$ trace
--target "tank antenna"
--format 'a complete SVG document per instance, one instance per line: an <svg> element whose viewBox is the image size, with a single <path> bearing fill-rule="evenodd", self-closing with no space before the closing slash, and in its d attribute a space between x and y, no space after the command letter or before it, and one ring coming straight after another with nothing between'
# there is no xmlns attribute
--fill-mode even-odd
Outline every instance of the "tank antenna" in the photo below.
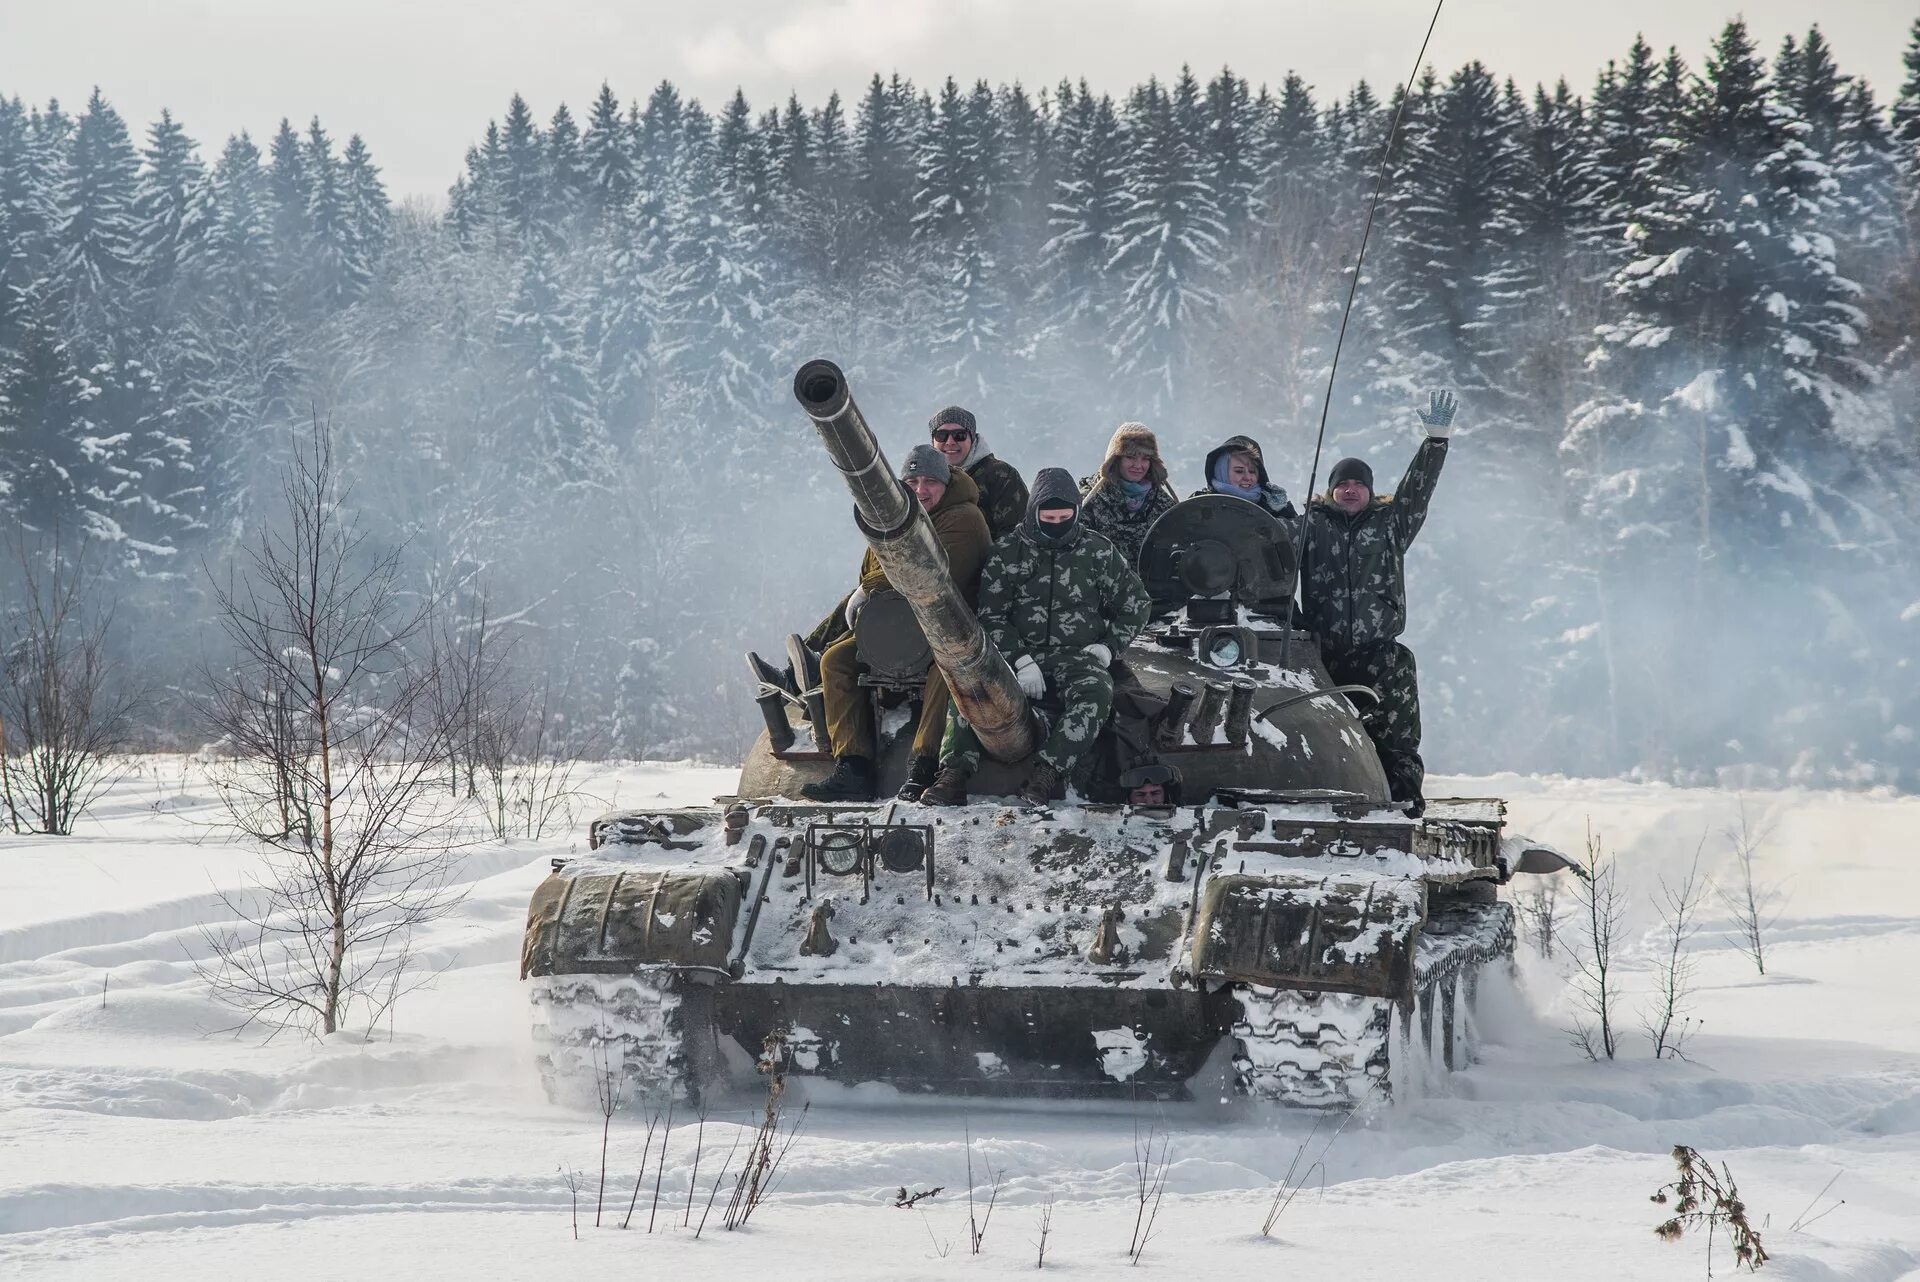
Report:
<svg viewBox="0 0 1920 1282"><path fill-rule="evenodd" d="M1387 169L1405 110L1445 1L1437 0L1433 14L1398 104L1388 134L1383 142L1374 185L1330 366L1307 489L1301 500L1302 546L1298 574L1303 585L1306 572L1306 552L1310 550L1311 530L1308 507L1312 501L1341 351L1356 297L1371 231L1383 193ZM1289 596L1283 646L1282 667L1289 665L1296 593Z"/></svg>

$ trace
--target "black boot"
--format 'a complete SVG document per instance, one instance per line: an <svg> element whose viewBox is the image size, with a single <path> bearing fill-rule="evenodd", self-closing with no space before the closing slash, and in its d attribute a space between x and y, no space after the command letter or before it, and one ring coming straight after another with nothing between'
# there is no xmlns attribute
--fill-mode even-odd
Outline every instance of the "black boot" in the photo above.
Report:
<svg viewBox="0 0 1920 1282"><path fill-rule="evenodd" d="M921 799L924 804L935 806L951 806L965 804L969 796L970 773L956 765L948 765L940 768L934 781L924 792Z"/></svg>
<svg viewBox="0 0 1920 1282"><path fill-rule="evenodd" d="M795 683L791 666L784 669L777 668L750 650L747 655L750 671L763 692L769 689L777 691L796 699L800 693Z"/></svg>
<svg viewBox="0 0 1920 1282"><path fill-rule="evenodd" d="M847 756L838 759L833 773L825 780L803 786L801 790L805 797L818 801L873 801L875 797L872 768L868 758L857 756Z"/></svg>
<svg viewBox="0 0 1920 1282"><path fill-rule="evenodd" d="M1062 775L1050 764L1041 760L1034 765L1019 793L1020 800L1028 805L1044 806L1064 795Z"/></svg>
<svg viewBox="0 0 1920 1282"><path fill-rule="evenodd" d="M938 761L935 757L917 755L911 758L907 778L896 795L901 801L920 802L925 792L934 783L938 770Z"/></svg>

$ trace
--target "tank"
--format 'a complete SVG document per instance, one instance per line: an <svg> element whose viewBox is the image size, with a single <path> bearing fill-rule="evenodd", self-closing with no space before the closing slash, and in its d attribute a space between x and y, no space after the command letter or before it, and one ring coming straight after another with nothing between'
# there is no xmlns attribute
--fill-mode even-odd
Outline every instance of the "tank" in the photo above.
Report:
<svg viewBox="0 0 1920 1282"><path fill-rule="evenodd" d="M1238 1096L1310 1107L1343 1107L1390 1098L1410 1080L1467 1062L1480 976L1511 961L1514 913L1498 891L1515 874L1557 871L1571 860L1506 828L1503 802L1493 798L1431 799L1417 818L1390 804L1384 772L1356 712L1372 691L1331 682L1311 636L1287 625L1296 569L1288 529L1256 505L1222 495L1186 500L1155 523L1139 559L1157 611L1117 671L1155 714L1136 730L1178 775L1178 805L1142 806L1080 799L1112 793L1112 780L1080 779L1066 801L1035 808L1012 801L1047 708L1032 708L951 582L929 522L887 463L836 365L814 360L796 374L795 394L854 499L854 519L896 588L861 611L859 641L876 706L882 798L903 783L924 664L937 662L988 754L965 806L811 803L798 792L833 765L815 741L805 691L761 693L769 724L744 761L736 791L708 807L618 811L592 821L588 856L557 861L529 905L520 974L530 990L538 1064L553 1099L592 1108L610 1075L632 1103L712 1096L774 1047L789 1076L946 1094L1183 1099L1224 1082Z"/></svg>

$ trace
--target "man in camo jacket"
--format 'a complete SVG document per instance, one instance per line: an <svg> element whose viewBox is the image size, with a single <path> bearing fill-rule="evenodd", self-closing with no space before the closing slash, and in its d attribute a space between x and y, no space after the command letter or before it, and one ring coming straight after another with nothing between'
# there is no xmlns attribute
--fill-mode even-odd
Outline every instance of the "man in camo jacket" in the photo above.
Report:
<svg viewBox="0 0 1920 1282"><path fill-rule="evenodd" d="M1420 728L1416 667L1412 652L1397 640L1406 625L1404 555L1422 526L1446 456L1456 402L1448 392L1435 392L1420 417L1428 432L1394 495L1375 494L1371 468L1358 458L1341 459L1329 472L1327 493L1311 500L1299 526L1301 610L1305 626L1318 636L1329 674L1337 684L1365 684L1380 693L1379 703L1362 707L1362 721L1380 756L1395 800L1417 815L1423 808L1424 766L1419 752Z"/></svg>
<svg viewBox="0 0 1920 1282"><path fill-rule="evenodd" d="M1022 524L994 545L982 573L977 618L1001 655L1006 657L1029 700L1051 693L1060 709L1019 796L1037 805L1058 797L1077 763L1093 744L1111 712L1114 687L1108 664L1136 637L1148 618L1150 599L1142 581L1110 539L1081 524L1079 488L1065 468L1045 468L1037 474ZM983 750L971 728L954 716L939 775L922 799L931 805L962 803Z"/></svg>

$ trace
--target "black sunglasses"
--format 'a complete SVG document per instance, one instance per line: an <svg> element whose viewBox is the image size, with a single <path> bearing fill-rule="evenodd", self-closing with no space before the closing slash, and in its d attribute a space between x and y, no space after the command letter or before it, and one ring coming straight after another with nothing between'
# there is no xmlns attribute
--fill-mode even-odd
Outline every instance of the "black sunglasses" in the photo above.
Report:
<svg viewBox="0 0 1920 1282"><path fill-rule="evenodd" d="M972 434L969 430L963 427L933 429L932 438L935 443L943 443L951 441L963 441L969 439Z"/></svg>

